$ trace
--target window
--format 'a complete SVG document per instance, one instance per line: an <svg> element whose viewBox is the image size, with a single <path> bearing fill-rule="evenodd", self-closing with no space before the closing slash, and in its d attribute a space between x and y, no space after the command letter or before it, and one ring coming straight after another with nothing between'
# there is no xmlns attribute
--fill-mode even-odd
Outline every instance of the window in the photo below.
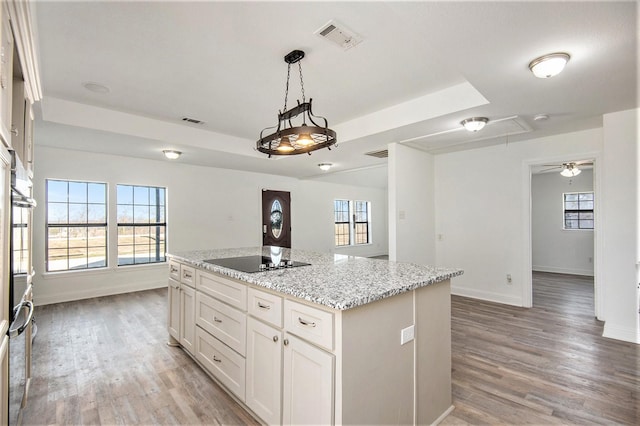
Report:
<svg viewBox="0 0 640 426"><path fill-rule="evenodd" d="M335 246L346 246L370 243L370 203L365 201L334 200L334 222Z"/></svg>
<svg viewBox="0 0 640 426"><path fill-rule="evenodd" d="M145 186L117 185L117 216L118 238L118 266L126 265L165 262L166 223L165 214L165 188Z"/></svg>
<svg viewBox="0 0 640 426"><path fill-rule="evenodd" d="M335 246L346 246L351 244L350 235L350 202L347 200L335 200L334 203L335 229Z"/></svg>
<svg viewBox="0 0 640 426"><path fill-rule="evenodd" d="M563 193L564 229L570 230L581 229L594 229L594 192L580 192L578 193Z"/></svg>
<svg viewBox="0 0 640 426"><path fill-rule="evenodd" d="M355 235L355 244L367 244L369 241L369 225L368 202L360 201L355 201L354 225Z"/></svg>
<svg viewBox="0 0 640 426"><path fill-rule="evenodd" d="M55 180L48 180L46 182L47 215L46 264L46 271L59 271L96 268L107 266L107 234L106 183L101 183Z"/></svg>

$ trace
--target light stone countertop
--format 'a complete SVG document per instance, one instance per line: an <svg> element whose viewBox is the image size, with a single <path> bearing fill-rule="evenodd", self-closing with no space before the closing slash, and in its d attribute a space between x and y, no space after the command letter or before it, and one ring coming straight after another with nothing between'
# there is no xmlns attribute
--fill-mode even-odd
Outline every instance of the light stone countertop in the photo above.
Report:
<svg viewBox="0 0 640 426"><path fill-rule="evenodd" d="M311 264L312 265L253 273L246 273L203 262L209 259L258 255L271 256L271 247L251 247L246 248L203 250L171 253L167 253L168 257L192 266L227 276L268 289L338 310L346 310L452 278L463 273L461 269L435 267L406 263L336 254L330 254L294 249L282 249L282 258Z"/></svg>

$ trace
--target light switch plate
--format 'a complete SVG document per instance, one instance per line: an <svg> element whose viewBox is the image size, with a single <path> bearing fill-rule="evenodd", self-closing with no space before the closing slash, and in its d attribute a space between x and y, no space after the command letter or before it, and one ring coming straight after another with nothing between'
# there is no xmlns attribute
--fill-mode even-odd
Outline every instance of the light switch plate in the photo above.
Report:
<svg viewBox="0 0 640 426"><path fill-rule="evenodd" d="M403 345L413 340L414 340L414 325L405 328L401 330L401 345Z"/></svg>

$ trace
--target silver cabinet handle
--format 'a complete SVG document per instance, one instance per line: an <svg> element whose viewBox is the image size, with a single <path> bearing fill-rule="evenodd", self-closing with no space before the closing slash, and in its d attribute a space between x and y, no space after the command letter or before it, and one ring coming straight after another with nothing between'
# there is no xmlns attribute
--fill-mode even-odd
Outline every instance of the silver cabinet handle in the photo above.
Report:
<svg viewBox="0 0 640 426"><path fill-rule="evenodd" d="M172 266L170 268L170 272L173 273L178 271L178 269L176 267Z"/></svg>
<svg viewBox="0 0 640 426"><path fill-rule="evenodd" d="M273 336L273 341L276 342L278 341L278 336L276 335L277 336Z"/></svg>
<svg viewBox="0 0 640 426"><path fill-rule="evenodd" d="M316 327L316 323L314 322L307 321L303 319L300 317L298 317L298 321L303 325L305 326Z"/></svg>
<svg viewBox="0 0 640 426"><path fill-rule="evenodd" d="M257 304L258 308L268 310L270 310L271 306L262 304L263 303L259 302Z"/></svg>
<svg viewBox="0 0 640 426"><path fill-rule="evenodd" d="M15 136L18 136L19 132L17 128L16 127L12 127L10 131L11 134Z"/></svg>
<svg viewBox="0 0 640 426"><path fill-rule="evenodd" d="M222 320L217 318L217 317L214 316L214 322L221 323L222 323Z"/></svg>
<svg viewBox="0 0 640 426"><path fill-rule="evenodd" d="M182 275L186 278L192 278L192 274L187 272L186 272Z"/></svg>
<svg viewBox="0 0 640 426"><path fill-rule="evenodd" d="M222 362L222 360L217 358L214 354L213 359L213 361L220 363Z"/></svg>
<svg viewBox="0 0 640 426"><path fill-rule="evenodd" d="M288 346L289 344L289 340L285 338L283 341L284 346Z"/></svg>

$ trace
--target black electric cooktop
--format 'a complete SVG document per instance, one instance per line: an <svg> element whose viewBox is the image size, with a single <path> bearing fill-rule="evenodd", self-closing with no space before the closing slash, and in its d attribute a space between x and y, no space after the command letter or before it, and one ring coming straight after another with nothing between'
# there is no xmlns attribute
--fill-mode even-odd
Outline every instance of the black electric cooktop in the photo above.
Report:
<svg viewBox="0 0 640 426"><path fill-rule="evenodd" d="M249 273L262 272L271 270L284 269L303 266L309 266L309 263L300 262L287 259L280 259L279 264L273 263L273 259L268 256L255 255L251 256L248 256L225 258L204 260L204 262L234 270Z"/></svg>

